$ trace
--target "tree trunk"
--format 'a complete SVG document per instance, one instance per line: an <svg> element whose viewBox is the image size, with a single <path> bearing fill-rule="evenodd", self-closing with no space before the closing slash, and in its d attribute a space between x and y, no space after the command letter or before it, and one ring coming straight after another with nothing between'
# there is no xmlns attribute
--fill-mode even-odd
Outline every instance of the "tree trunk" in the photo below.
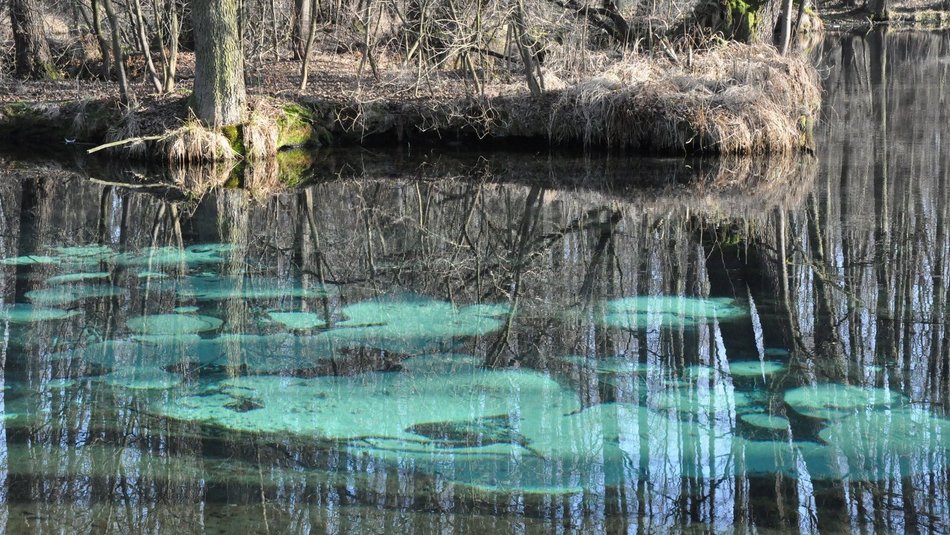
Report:
<svg viewBox="0 0 950 535"><path fill-rule="evenodd" d="M792 0L784 0L783 5L781 23L781 51L782 55L786 55L789 49L791 38L791 31L792 23L791 19L792 5Z"/></svg>
<svg viewBox="0 0 950 535"><path fill-rule="evenodd" d="M306 90L309 76L309 58L315 36L317 22L316 17L309 17L309 26L301 58L301 81L298 89L302 92ZM316 8L316 0L304 0L305 3L310 4L312 8Z"/></svg>
<svg viewBox="0 0 950 535"><path fill-rule="evenodd" d="M134 96L130 93L125 67L124 55L122 51L119 30L119 22L113 6L110 0L101 0L105 9L110 25L110 32L113 51L113 55L117 68L120 90L120 99L123 104L130 106L134 104Z"/></svg>
<svg viewBox="0 0 950 535"><path fill-rule="evenodd" d="M10 8L11 22L14 36L16 76L23 78L43 79L48 78L56 78L58 74L53 63L43 24L43 15L40 1L35 0L10 0Z"/></svg>
<svg viewBox="0 0 950 535"><path fill-rule="evenodd" d="M872 20L877 21L885 21L889 19L889 12L886 0L871 0L869 4L869 8Z"/></svg>
<svg viewBox="0 0 950 535"><path fill-rule="evenodd" d="M311 19L314 15L311 8L312 4L310 0L294 0L294 9L292 33L292 50L294 55L294 59L303 59L309 32Z"/></svg>
<svg viewBox="0 0 950 535"><path fill-rule="evenodd" d="M110 45L103 32L101 26L98 0L91 0L91 10L92 28L99 46L102 57L101 77L105 80L111 79L110 55Z"/></svg>
<svg viewBox="0 0 950 535"><path fill-rule="evenodd" d="M195 37L195 75L192 107L199 120L209 127L218 127L242 122L246 100L243 53L238 28L238 0L195 0L192 7L192 15Z"/></svg>

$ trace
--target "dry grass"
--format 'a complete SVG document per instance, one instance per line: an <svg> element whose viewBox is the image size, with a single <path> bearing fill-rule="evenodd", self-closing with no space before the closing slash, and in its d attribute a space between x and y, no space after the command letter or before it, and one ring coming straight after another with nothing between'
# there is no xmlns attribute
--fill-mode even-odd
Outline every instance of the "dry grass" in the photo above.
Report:
<svg viewBox="0 0 950 535"><path fill-rule="evenodd" d="M146 157L149 152L149 148L146 141L139 139L142 135L143 131L140 116L134 109L126 109L122 112L121 119L114 125L109 127L106 133L105 142L108 143L126 140L135 140L133 141L108 150L112 153L119 155L125 158L134 159L141 159ZM78 121L82 113L76 116Z"/></svg>
<svg viewBox="0 0 950 535"><path fill-rule="evenodd" d="M268 99L260 99L249 114L247 121L243 127L243 139L245 151L245 157L249 160L258 160L273 159L276 155L278 150L279 130L277 121L283 112Z"/></svg>
<svg viewBox="0 0 950 535"><path fill-rule="evenodd" d="M697 56L687 65L643 60L616 64L600 77L579 83L561 92L549 116L550 136L556 142L583 142L584 146L667 152L704 152L733 154L788 153L804 148L807 123L815 117L820 103L820 85L815 71L803 56L779 56L772 47L728 44Z"/></svg>
<svg viewBox="0 0 950 535"><path fill-rule="evenodd" d="M202 162L222 162L234 160L238 155L231 146L229 140L221 133L207 129L194 120L189 120L181 127L170 132L159 141L157 149L159 153L164 155L170 164L180 164Z"/></svg>
<svg viewBox="0 0 950 535"><path fill-rule="evenodd" d="M497 91L492 97L462 97L405 101L397 98L342 102L322 100L309 103L316 109L341 108L331 129L342 139L359 141L363 137L384 134L401 139L415 131L431 132L452 139L462 133L491 138L523 137L597 150L603 149L649 153L780 154L812 149L810 131L822 98L817 73L805 56L797 55L781 56L772 46L729 43L673 61L665 56L640 55L605 64L602 73L534 98L520 86Z"/></svg>

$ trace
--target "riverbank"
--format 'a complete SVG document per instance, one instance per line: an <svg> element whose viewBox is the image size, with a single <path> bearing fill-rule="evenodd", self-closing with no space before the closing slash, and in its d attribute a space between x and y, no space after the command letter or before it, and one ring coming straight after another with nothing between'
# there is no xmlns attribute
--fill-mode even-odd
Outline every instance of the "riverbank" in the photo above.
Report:
<svg viewBox="0 0 950 535"><path fill-rule="evenodd" d="M884 25L893 30L943 30L950 29L950 3L942 0L904 0L894 3L889 7L886 20L875 20L864 4L860 6L848 1L837 1L824 3L819 6L818 13L828 31L853 32L863 33L878 25Z"/></svg>
<svg viewBox="0 0 950 535"><path fill-rule="evenodd" d="M211 132L201 129L188 113L189 78L185 75L178 91L165 97L141 95L135 108L123 110L114 97L108 96L109 86L50 82L21 83L0 93L0 145L80 143L90 148L112 143L107 149L114 157L185 162L267 158L288 147L399 144L421 142L480 144L496 142L657 154L783 154L813 149L811 130L821 100L817 73L803 56L780 56L770 47L731 43L693 54L633 55L621 61L605 62L600 75L571 82L549 77L542 95L532 96L519 79L501 80L484 85L482 93L474 94L457 72L439 73L421 86L404 70L382 71L377 78L359 71L359 59L324 56L314 66L314 72L322 72L306 92L280 90L293 86L291 66L279 65L258 75L264 82L251 88L252 101L244 128ZM75 90L81 87L86 98L77 100ZM37 103L42 94L54 97Z"/></svg>

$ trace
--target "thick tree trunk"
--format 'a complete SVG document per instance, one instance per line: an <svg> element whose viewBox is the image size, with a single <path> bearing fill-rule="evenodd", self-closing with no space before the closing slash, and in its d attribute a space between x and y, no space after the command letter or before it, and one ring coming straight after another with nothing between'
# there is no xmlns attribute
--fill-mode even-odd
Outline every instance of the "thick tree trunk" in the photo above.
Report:
<svg viewBox="0 0 950 535"><path fill-rule="evenodd" d="M44 79L42 78L55 78L57 74L45 34L41 4L38 0L10 0L10 12L14 38L16 76L23 78Z"/></svg>
<svg viewBox="0 0 950 535"><path fill-rule="evenodd" d="M244 62L238 27L238 0L195 0L192 6L192 16L195 38L195 77L192 107L199 120L209 127L218 127L242 122L245 109L246 97L244 81Z"/></svg>

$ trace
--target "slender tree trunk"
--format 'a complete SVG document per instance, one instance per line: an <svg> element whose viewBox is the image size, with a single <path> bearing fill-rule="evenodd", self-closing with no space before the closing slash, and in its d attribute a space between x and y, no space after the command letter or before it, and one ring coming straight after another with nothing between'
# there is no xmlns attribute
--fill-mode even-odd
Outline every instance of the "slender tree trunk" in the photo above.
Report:
<svg viewBox="0 0 950 535"><path fill-rule="evenodd" d="M792 21L791 17L792 11L792 0L783 0L781 35L781 52L783 55L787 54L790 45Z"/></svg>
<svg viewBox="0 0 950 535"><path fill-rule="evenodd" d="M110 53L110 45L102 30L99 8L99 0L91 0L91 15L92 27L99 46L102 59L101 77L105 80L111 79Z"/></svg>
<svg viewBox="0 0 950 535"><path fill-rule="evenodd" d="M22 78L42 79L59 77L53 62L43 23L43 14L41 4L38 0L10 0L10 8L11 22L14 36L16 76Z"/></svg>
<svg viewBox="0 0 950 535"><path fill-rule="evenodd" d="M301 92L306 90L309 76L309 57L315 37L317 21L315 16L311 16L309 20L309 26L301 60L301 80L299 88ZM316 0L303 0L307 3L312 3L310 12L314 12L316 7Z"/></svg>
<svg viewBox="0 0 950 535"><path fill-rule="evenodd" d="M195 36L195 77L192 107L198 118L207 126L218 127L242 122L246 101L244 78L244 61L238 26L238 0L194 0L192 8L192 14Z"/></svg>
<svg viewBox="0 0 950 535"><path fill-rule="evenodd" d="M135 24L137 28L136 36L146 62L147 71L147 75L156 91L160 93L164 87L156 69L152 56L144 18L140 0L133 1Z"/></svg>
<svg viewBox="0 0 950 535"><path fill-rule="evenodd" d="M294 0L294 11L292 33L292 50L294 55L294 59L300 60L306 58L304 54L309 33L311 17L316 17L311 8L312 4L310 0Z"/></svg>
<svg viewBox="0 0 950 535"><path fill-rule="evenodd" d="M112 5L111 0L101 0L106 11L110 23L113 54L117 68L120 90L120 99L123 104L129 106L134 103L134 97L129 90L128 80L125 69L124 55L122 51L118 27L119 23L118 18Z"/></svg>
<svg viewBox="0 0 950 535"><path fill-rule="evenodd" d="M158 0L152 0L157 36L160 46L160 55L162 63L162 75L160 92L170 93L174 90L177 67L180 27L176 3L174 0L165 0L160 6ZM167 18L167 29L164 27Z"/></svg>
<svg viewBox="0 0 950 535"><path fill-rule="evenodd" d="M532 46L527 31L527 27L524 16L524 5L522 0L518 0L512 13L517 47L519 51L524 65L526 80L531 94L536 97L541 95L543 91L542 79L538 75L540 69L532 51Z"/></svg>

